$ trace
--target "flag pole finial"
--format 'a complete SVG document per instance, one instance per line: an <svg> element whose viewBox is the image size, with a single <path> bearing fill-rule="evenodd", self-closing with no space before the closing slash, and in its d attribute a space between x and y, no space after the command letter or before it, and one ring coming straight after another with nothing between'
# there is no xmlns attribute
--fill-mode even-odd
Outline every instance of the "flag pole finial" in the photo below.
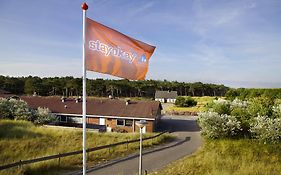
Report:
<svg viewBox="0 0 281 175"><path fill-rule="evenodd" d="M81 6L81 7L83 10L87 10L88 8L88 7L87 3L84 2Z"/></svg>

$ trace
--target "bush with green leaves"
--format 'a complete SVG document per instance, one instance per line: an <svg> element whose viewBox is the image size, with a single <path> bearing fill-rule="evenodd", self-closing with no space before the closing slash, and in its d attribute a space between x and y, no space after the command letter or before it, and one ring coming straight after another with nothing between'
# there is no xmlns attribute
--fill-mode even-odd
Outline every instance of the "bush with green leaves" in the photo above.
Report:
<svg viewBox="0 0 281 175"><path fill-rule="evenodd" d="M231 110L230 115L233 116L240 122L241 126L241 132L248 135L249 133L250 125L251 121L251 117L248 112L246 108L236 107L232 107Z"/></svg>
<svg viewBox="0 0 281 175"><path fill-rule="evenodd" d="M197 101L190 97L185 97L187 98L180 96L176 98L176 100L175 105L181 107L190 107L195 106L197 105Z"/></svg>
<svg viewBox="0 0 281 175"><path fill-rule="evenodd" d="M5 119L25 120L32 121L33 119L33 115L32 111L28 106L26 102L22 100L8 99L10 100L2 98L1 100L0 98L0 118Z"/></svg>
<svg viewBox="0 0 281 175"><path fill-rule="evenodd" d="M276 118L281 118L281 102L279 99L278 102L277 100L272 108L273 112L273 117Z"/></svg>
<svg viewBox="0 0 281 175"><path fill-rule="evenodd" d="M34 116L31 109L30 109L28 105L25 101L21 100L11 99L9 100L11 107L12 108L10 108L12 112L11 112L13 117L14 117L15 120L22 120L33 121L34 117L33 119Z"/></svg>
<svg viewBox="0 0 281 175"><path fill-rule="evenodd" d="M48 108L44 108L38 107L38 109L36 110L34 123L37 124L47 124L52 122L56 122L57 121L57 117L53 114L51 112Z"/></svg>
<svg viewBox="0 0 281 175"><path fill-rule="evenodd" d="M250 115L254 118L258 116L267 116L271 117L273 113L273 110L274 102L271 98L265 97L257 97L249 100L249 103L247 109Z"/></svg>
<svg viewBox="0 0 281 175"><path fill-rule="evenodd" d="M11 99L0 98L0 119L7 119L22 120L31 121L35 123L36 124L46 124L52 122L56 122L57 120L56 116L53 114L51 112L48 108L42 108L40 107L36 110L32 110L25 101L21 100Z"/></svg>
<svg viewBox="0 0 281 175"><path fill-rule="evenodd" d="M267 117L268 116L259 116L255 118L253 123L251 124L251 128L250 130L253 136L253 137L258 139L264 143L280 143L281 141L281 118L275 118L275 119Z"/></svg>
<svg viewBox="0 0 281 175"><path fill-rule="evenodd" d="M216 113L204 114L206 121L202 120L202 117L199 117L199 124L202 128L203 134L211 138L222 138L226 135L219 135L218 132L224 133L223 130L225 130L222 118L229 115L235 119L235 121L239 123L239 130L235 133L247 137L252 136L266 143L275 143L280 142L281 132L281 100L277 99L273 100L267 97L255 97L248 101L244 101L237 99L230 101L222 99L214 100L209 109L209 111Z"/></svg>
<svg viewBox="0 0 281 175"><path fill-rule="evenodd" d="M225 138L232 137L238 134L239 133L241 129L240 122L233 116L228 115L224 114L221 115L215 112L203 112L205 113L200 113L198 119L198 123L201 128L202 135L206 136L205 137L214 139L219 138Z"/></svg>
<svg viewBox="0 0 281 175"><path fill-rule="evenodd" d="M12 116L10 108L10 104L8 100L4 98L0 98L0 119L12 119Z"/></svg>

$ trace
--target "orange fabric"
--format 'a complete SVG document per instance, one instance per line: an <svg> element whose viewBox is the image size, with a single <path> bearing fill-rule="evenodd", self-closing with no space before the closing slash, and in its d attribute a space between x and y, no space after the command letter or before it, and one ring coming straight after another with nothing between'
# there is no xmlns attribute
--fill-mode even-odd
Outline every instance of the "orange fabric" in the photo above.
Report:
<svg viewBox="0 0 281 175"><path fill-rule="evenodd" d="M132 80L144 80L148 70L149 60L155 49L155 47L134 39L123 34L115 30L105 26L88 18L87 17L86 22L87 29L86 27L86 69L92 71L113 75L115 76Z"/></svg>

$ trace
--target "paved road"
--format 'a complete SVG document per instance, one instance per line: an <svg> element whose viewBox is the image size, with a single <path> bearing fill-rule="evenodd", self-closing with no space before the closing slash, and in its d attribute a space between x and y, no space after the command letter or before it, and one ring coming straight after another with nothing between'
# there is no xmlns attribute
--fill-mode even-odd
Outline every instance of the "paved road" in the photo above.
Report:
<svg viewBox="0 0 281 175"><path fill-rule="evenodd" d="M173 135L177 136L177 138L174 142L167 144L167 145L144 151L143 160L143 170L146 170L148 173L159 170L168 164L181 158L194 152L201 146L202 142L199 131L199 129L195 121L195 117L173 116L164 116L161 125L163 129L171 129ZM92 175L136 175L138 172L138 155L136 154L122 159L114 160L106 164L95 167L89 170L87 174ZM74 174L81 174L81 172Z"/></svg>

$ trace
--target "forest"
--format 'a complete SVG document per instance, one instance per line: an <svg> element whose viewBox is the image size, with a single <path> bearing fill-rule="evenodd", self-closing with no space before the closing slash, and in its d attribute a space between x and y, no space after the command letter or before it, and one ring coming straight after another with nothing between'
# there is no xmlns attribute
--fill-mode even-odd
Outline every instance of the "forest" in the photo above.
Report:
<svg viewBox="0 0 281 175"><path fill-rule="evenodd" d="M233 99L237 98L242 100L249 99L257 97L266 97L272 99L281 99L281 88L270 88L264 89L266 88L240 88L236 89L231 89L225 94L226 98L230 100L235 100Z"/></svg>
<svg viewBox="0 0 281 175"><path fill-rule="evenodd" d="M106 97L109 95L116 97L139 97L154 98L155 90L177 91L179 96L224 96L229 89L230 88L223 85L209 84L205 84L200 82L190 83L173 81L161 80L130 81L126 79L115 80L107 79L87 79L87 96L93 96ZM35 93L42 96L82 96L82 78L75 78L70 76L64 77L47 77L43 78L35 76L22 77L18 77L0 76L0 89L10 92L14 94L20 95L24 94L31 95Z"/></svg>

